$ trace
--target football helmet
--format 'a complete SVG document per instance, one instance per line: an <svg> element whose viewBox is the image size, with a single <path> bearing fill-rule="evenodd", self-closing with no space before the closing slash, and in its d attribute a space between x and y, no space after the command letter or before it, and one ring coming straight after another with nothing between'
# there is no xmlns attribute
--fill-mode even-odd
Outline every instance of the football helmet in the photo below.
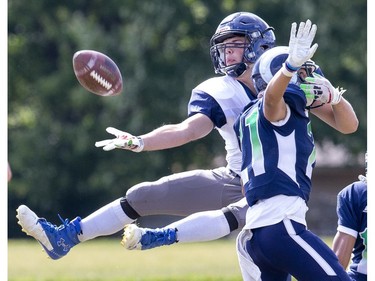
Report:
<svg viewBox="0 0 375 281"><path fill-rule="evenodd" d="M289 53L289 48L285 46L278 46L271 49L266 52L258 59L254 65L252 72L252 78L255 88L258 93L266 89L267 85L275 74L279 71L284 63L288 57ZM313 60L307 60L295 73L292 77L290 83L294 84L299 85L303 82L305 82L304 78L308 76L312 76L312 72L320 72L319 67ZM307 97L307 106L311 105L314 100Z"/></svg>
<svg viewBox="0 0 375 281"><path fill-rule="evenodd" d="M233 77L238 77L243 74L247 67L247 63L254 63L266 50L275 46L276 38L272 28L263 20L254 14L247 12L238 12L230 15L223 19L217 28L215 33L210 40L210 54L216 74L226 74ZM222 42L226 39L237 36L242 36L246 38L246 43L230 43L231 48L243 48L243 62L230 65L226 65L226 61L225 57L226 53L226 44Z"/></svg>

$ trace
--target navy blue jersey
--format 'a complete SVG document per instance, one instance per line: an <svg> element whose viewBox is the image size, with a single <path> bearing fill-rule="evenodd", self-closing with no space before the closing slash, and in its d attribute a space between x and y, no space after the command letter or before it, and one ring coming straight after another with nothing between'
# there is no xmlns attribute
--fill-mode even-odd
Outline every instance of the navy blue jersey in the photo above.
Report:
<svg viewBox="0 0 375 281"><path fill-rule="evenodd" d="M350 273L355 275L359 273L367 275L367 201L367 183L361 181L357 181L347 186L339 192L337 199L338 231L348 234L356 238L356 240L353 251L352 260L350 267Z"/></svg>
<svg viewBox="0 0 375 281"><path fill-rule="evenodd" d="M312 170L315 164L315 149L310 120L308 116L308 112L305 108L306 102L306 98L302 90L296 85L289 84L284 95L284 99L288 107L288 115L284 121L276 122L270 122L265 118L263 110L263 99L250 103L235 125L235 130L239 138L243 157L242 158L241 177L243 181L247 200L250 206L254 205L258 200L270 198L277 195L298 196L308 201L311 188L311 180Z"/></svg>

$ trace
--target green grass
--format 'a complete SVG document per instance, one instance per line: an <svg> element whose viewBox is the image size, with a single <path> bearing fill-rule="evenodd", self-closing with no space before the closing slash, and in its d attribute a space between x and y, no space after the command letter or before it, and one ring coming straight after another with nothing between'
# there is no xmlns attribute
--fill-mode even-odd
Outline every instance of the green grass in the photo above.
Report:
<svg viewBox="0 0 375 281"><path fill-rule="evenodd" d="M236 253L234 239L224 239L212 242L185 244L176 244L172 246L158 248L146 251L127 251L120 245L120 241L115 239L97 239L83 243L76 247L65 257L56 261L49 259L38 243L31 238L29 239L8 241L8 281L80 281L84 280L91 281L170 281L242 281ZM331 244L332 238L323 238L327 245Z"/></svg>
<svg viewBox="0 0 375 281"><path fill-rule="evenodd" d="M238 281L242 280L236 254L234 240L222 240L204 243L181 244L144 251L129 251L124 249L118 240L112 239L98 239L84 243L72 249L66 257L56 261L49 259L35 240L27 239L23 240L8 240L8 281L73 281L88 280L92 281L107 280L115 281L119 280L140 281L179 281L183 280L196 281Z"/></svg>

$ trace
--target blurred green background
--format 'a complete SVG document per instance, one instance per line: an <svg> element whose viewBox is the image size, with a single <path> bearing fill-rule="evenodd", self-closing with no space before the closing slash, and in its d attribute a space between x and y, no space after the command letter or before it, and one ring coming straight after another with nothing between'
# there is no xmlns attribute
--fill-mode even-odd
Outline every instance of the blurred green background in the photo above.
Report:
<svg viewBox="0 0 375 281"><path fill-rule="evenodd" d="M127 151L105 152L93 146L96 141L112 137L105 132L105 127L112 126L139 135L167 123L177 123L186 118L191 89L204 80L215 75L209 55L209 41L223 17L237 11L248 11L257 14L274 27L278 45L288 45L291 22L310 19L319 26L316 41L320 45L314 59L334 85L349 89L345 95L356 111L360 122L359 131L350 135L341 135L322 122L313 120L316 143L323 147L339 145L345 156L337 165L347 168L363 167L363 155L367 146L367 4L365 0L315 1L270 0L238 1L230 0L222 1L172 0L54 1L46 0L32 1L8 0L8 159L14 176L8 186L8 234L10 238L25 237L16 223L15 211L19 204L26 204L44 217L57 219L57 212L64 218L73 218L78 215L85 216L105 204L124 195L129 187L142 181L151 181L168 174L195 168L212 168L225 164L224 142L215 131L203 139L178 148L156 152L135 153ZM72 66L73 53L83 49L93 49L107 54L117 63L123 75L124 92L118 97L99 97L84 90L75 78Z"/></svg>

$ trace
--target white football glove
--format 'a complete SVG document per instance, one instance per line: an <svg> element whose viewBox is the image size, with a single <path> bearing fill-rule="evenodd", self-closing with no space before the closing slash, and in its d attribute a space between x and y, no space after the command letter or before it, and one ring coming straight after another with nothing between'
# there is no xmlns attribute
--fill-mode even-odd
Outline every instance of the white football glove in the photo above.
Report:
<svg viewBox="0 0 375 281"><path fill-rule="evenodd" d="M313 73L313 77L306 77L305 80L308 83L301 83L300 88L305 92L306 96L314 96L314 99L328 104L334 105L338 104L341 100L343 94L347 90L339 87L334 88L328 79L316 73Z"/></svg>
<svg viewBox="0 0 375 281"><path fill-rule="evenodd" d="M112 150L116 148L130 150L136 152L140 152L143 150L144 146L143 140L139 137L134 136L126 132L124 132L112 127L108 127L106 130L107 132L116 136L116 138L99 141L95 143L96 148L97 147L103 147L103 150L108 151Z"/></svg>
<svg viewBox="0 0 375 281"><path fill-rule="evenodd" d="M314 39L318 27L314 23L313 25L309 19L305 22L301 22L297 31L297 23L292 23L290 36L289 47L289 55L282 69L283 73L287 76L292 77L293 73L299 69L303 64L313 56L319 44L315 43L312 47L311 45Z"/></svg>

